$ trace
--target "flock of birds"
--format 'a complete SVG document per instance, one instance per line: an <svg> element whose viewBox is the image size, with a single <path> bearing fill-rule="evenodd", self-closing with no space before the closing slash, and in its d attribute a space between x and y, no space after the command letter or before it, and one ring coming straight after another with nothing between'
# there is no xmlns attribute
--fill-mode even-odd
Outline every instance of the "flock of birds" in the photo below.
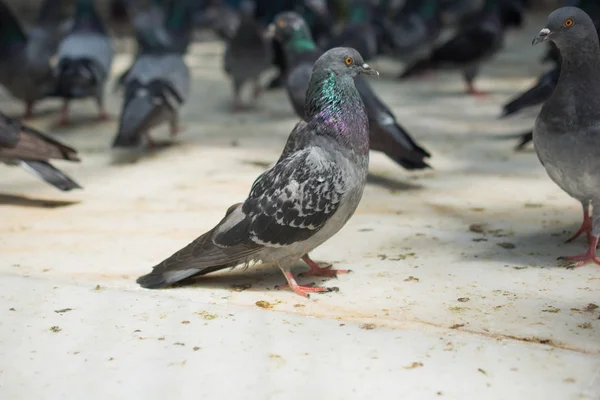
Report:
<svg viewBox="0 0 600 400"><path fill-rule="evenodd" d="M293 129L277 163L257 178L246 201L231 206L217 226L153 268L152 272L137 280L144 288L159 288L214 271L259 261L276 264L282 271L291 290L303 296L329 288L298 285L289 268L300 258L310 267L309 275L332 277L347 271L318 266L307 254L339 231L356 210L364 189L371 150L381 151L407 170L428 168L429 152L412 138L369 84L367 76L379 74L366 62L384 53L400 60L407 66L398 76L399 80L441 69L459 70L465 81L467 94L481 96L474 83L481 65L502 49L506 30L522 25L526 0L413 0L399 1L371 0L207 0L200 3L192 0L114 0L111 9L114 18L126 17L136 36L138 50L131 67L116 80L124 98L117 134L112 145L116 148L138 148L145 137L149 147L155 146L149 131L165 122L174 136L178 131L178 115L189 94L191 79L184 59L196 25L210 26L226 43L224 66L233 86L233 112L249 108L241 99L243 85L252 84L254 100L263 90L259 78L274 65L280 72L268 85L269 89L283 87L300 121ZM576 267L590 261L600 264L595 253L600 233L600 216L590 214L590 205L600 207L598 166L595 160L600 110L590 99L600 98L600 50L594 21L600 22L600 2L569 0L567 6L552 13L534 43L545 42L550 44L545 60L555 65L531 88L504 106L503 116L511 115L525 108L544 103L533 131L524 134L519 149L532 139L541 161L554 181L584 207L584 222L575 237L587 233L589 248L585 254L567 258ZM45 0L35 26L27 33L8 6L0 0L0 84L25 104L24 120L32 115L35 102L57 96L65 101L58 124L68 124L68 102L92 97L98 104L100 120L108 118L104 108L104 93L114 54L108 31L92 0L76 0L74 16L66 19L58 12L62 0ZM75 150L0 112L0 162L22 166L63 191L81 187L48 162L52 159L80 161Z"/></svg>

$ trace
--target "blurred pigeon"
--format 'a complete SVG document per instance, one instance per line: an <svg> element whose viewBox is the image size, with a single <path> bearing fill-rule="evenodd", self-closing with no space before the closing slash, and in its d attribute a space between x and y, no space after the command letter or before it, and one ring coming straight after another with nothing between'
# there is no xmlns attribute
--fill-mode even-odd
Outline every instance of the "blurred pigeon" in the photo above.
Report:
<svg viewBox="0 0 600 400"><path fill-rule="evenodd" d="M449 25L453 25L460 24L464 19L476 14L482 7L485 0L440 0L440 15L444 24Z"/></svg>
<svg viewBox="0 0 600 400"><path fill-rule="evenodd" d="M380 38L381 34L380 30L374 23L376 10L372 0L351 0L349 5L350 11L349 21L344 26L341 32L330 39L325 45L326 49L343 46L351 47L357 50L367 62L378 55L380 47Z"/></svg>
<svg viewBox="0 0 600 400"><path fill-rule="evenodd" d="M556 66L556 67L542 75L538 80L534 86L516 97L503 106L503 111L500 117L506 117L516 113L523 109L540 104L547 100L552 93L558 81L560 73L560 66Z"/></svg>
<svg viewBox="0 0 600 400"><path fill-rule="evenodd" d="M43 2L35 25L28 36L11 10L4 2L0 1L0 82L14 97L25 102L26 108L24 118L31 117L34 103L45 97L52 88L54 77L50 63L50 59L56 51L57 42L64 33L63 30L65 26L58 12L58 0L47 0Z"/></svg>
<svg viewBox="0 0 600 400"><path fill-rule="evenodd" d="M429 53L440 34L442 29L442 25L439 15L439 0L408 0L403 9L396 13L391 22L386 20L383 24L384 30L384 47L386 52L395 57L405 61L413 60L419 57L423 57Z"/></svg>
<svg viewBox="0 0 600 400"><path fill-rule="evenodd" d="M397 122L392 112L375 94L363 76L357 76L355 81L356 87L365 105L370 127L370 145L372 150L380 151L408 170L428 168L428 164L423 160L431 155L416 143L410 136ZM291 102L297 114L302 118L306 117L304 106L312 68L314 63L322 53L313 41L309 31L301 16L293 12L280 13L270 28L275 38L283 44L286 55L286 61L291 67L286 78L286 88Z"/></svg>
<svg viewBox="0 0 600 400"><path fill-rule="evenodd" d="M401 80L433 69L460 69L467 84L467 93L477 95L484 94L473 87L473 82L479 71L481 64L493 56L502 47L504 39L504 29L499 12L498 0L486 0L484 8L476 17L472 18L472 22L459 29L456 35L446 43L434 49L429 57L419 60L407 68L401 75Z"/></svg>
<svg viewBox="0 0 600 400"><path fill-rule="evenodd" d="M533 138L533 131L532 130L526 132L519 135L520 137L518 144L515 146L515 150L518 151L523 150L528 143L532 142Z"/></svg>
<svg viewBox="0 0 600 400"><path fill-rule="evenodd" d="M592 19L582 10L574 7L564 7L556 10L549 15L546 25L534 40L533 44L550 40L554 42L559 49L562 59L561 72L557 85L549 99L544 104L534 126L533 135L534 146L541 162L551 179L568 194L582 203L584 218L580 230L567 241L573 240L583 233L587 235L589 247L584 254L562 258L571 261L573 267L583 265L590 261L600 264L600 260L596 256L596 249L600 235L600 198L598 189L600 184L600 158L597 153L600 146L600 106L597 104L600 98L600 51L598 35L594 27ZM594 213L590 218L590 202Z"/></svg>
<svg viewBox="0 0 600 400"><path fill-rule="evenodd" d="M63 98L64 103L59 124L65 126L68 122L68 109L69 101L73 99L81 99L91 97L95 98L99 109L99 119L104 120L109 119L104 107L104 86L111 69L114 54L110 38L104 25L94 6L93 0L77 0L77 4L74 25L71 31L60 44L58 55L57 67L58 75L55 89L50 95Z"/></svg>
<svg viewBox="0 0 600 400"><path fill-rule="evenodd" d="M347 271L335 270L330 266L320 268L307 254L326 241L341 229L356 210L363 193L368 169L368 122L364 106L354 85L353 77L360 73L373 75L378 73L365 64L358 52L349 48L334 48L322 55L314 66L306 102L307 122L302 121L294 128L276 165L261 175L254 183L246 200L230 207L225 216L214 228L154 267L152 272L136 280L143 288L161 288L188 278L227 268L258 261L277 264L288 281L288 287L299 295L307 296L311 293L330 291L327 287L299 286L289 268L301 257L310 267L309 275L332 277Z"/></svg>
<svg viewBox="0 0 600 400"><path fill-rule="evenodd" d="M258 99L262 90L260 82L260 76L271 64L271 45L264 36L264 29L254 20L253 13L253 4L249 1L245 1L241 7L240 13L241 17L239 26L234 36L227 44L224 56L224 67L225 71L231 78L233 86L234 108L237 111L244 109L241 98L241 90L244 84L248 81L254 82L253 100Z"/></svg>
<svg viewBox="0 0 600 400"><path fill-rule="evenodd" d="M74 161L80 161L75 150L66 146L34 129L22 125L18 120L10 118L0 112L0 161L10 165L19 165L62 191L67 191L81 187L70 178L54 167L49 163L49 159L56 159Z"/></svg>
<svg viewBox="0 0 600 400"><path fill-rule="evenodd" d="M171 135L174 136L179 131L179 110L189 96L190 82L190 73L179 47L175 44L172 49L164 48L162 44L157 43L155 49L150 45L137 57L125 79L125 98L120 120L119 131L113 143L113 147L133 147L138 146L144 134L150 146L155 146L149 134L149 130L165 122L170 123ZM174 4L167 17L166 27L169 33L170 20L174 19L191 30L191 24L187 24L192 16L190 2L181 1ZM145 27L151 36L153 27ZM145 31L138 34L143 35Z"/></svg>

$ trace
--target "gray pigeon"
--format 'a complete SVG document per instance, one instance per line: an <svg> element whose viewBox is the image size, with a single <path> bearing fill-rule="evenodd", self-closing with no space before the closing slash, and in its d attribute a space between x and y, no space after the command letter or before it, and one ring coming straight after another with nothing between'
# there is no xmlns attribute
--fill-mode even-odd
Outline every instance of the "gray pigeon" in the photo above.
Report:
<svg viewBox="0 0 600 400"><path fill-rule="evenodd" d="M0 161L9 165L19 165L60 190L67 191L81 187L74 181L49 163L49 159L57 159L73 161L79 161L76 151L45 135L38 131L23 125L18 120L7 117L0 112Z"/></svg>
<svg viewBox="0 0 600 400"><path fill-rule="evenodd" d="M277 40L283 44L286 64L290 66L287 70L285 85L290 100L298 116L305 118L305 111L304 107L312 66L322 53L314 43L308 26L301 16L294 12L278 13L268 32ZM424 149L418 145L396 120L394 115L376 94L363 76L357 76L355 80L356 87L365 105L370 127L370 149L383 152L398 164L409 170L422 169L429 167L424 160L431 155Z"/></svg>
<svg viewBox="0 0 600 400"><path fill-rule="evenodd" d="M231 78L233 86L234 110L239 111L243 110L244 106L241 99L241 89L246 82L251 81L254 83L253 97L255 101L260 95L262 88L259 80L262 73L269 68L272 62L272 48L271 44L264 36L264 29L253 19L253 11L254 7L251 1L243 0L240 12L241 13L240 22L237 30L232 39L227 43L224 55L224 67L225 71Z"/></svg>
<svg viewBox="0 0 600 400"><path fill-rule="evenodd" d="M139 54L124 80L125 90L125 99L120 120L119 132L113 143L113 147L133 147L138 146L143 135L151 147L155 145L149 134L149 130L167 121L170 125L172 135L176 134L179 128L178 119L179 110L188 98L190 85L190 72L183 58L181 48L176 45L169 47L157 42L149 41L141 54ZM186 20L191 20L190 2L179 1L174 3L167 16L166 27L166 32L170 34L170 21L175 20L182 23ZM147 27L137 34L152 36L155 29L151 27ZM183 24L187 26L191 31L191 25ZM180 16L187 16L183 20Z"/></svg>
<svg viewBox="0 0 600 400"><path fill-rule="evenodd" d="M39 16L32 30L27 34L11 10L4 2L0 1L0 82L14 97L25 102L26 108L24 118L31 117L34 103L47 95L52 88L54 76L50 63L50 59L56 51L58 41L64 33L64 27L58 14L55 10L58 6L58 0L46 0L42 5Z"/></svg>
<svg viewBox="0 0 600 400"><path fill-rule="evenodd" d="M334 48L322 55L314 66L306 100L307 122L299 122L290 135L278 163L255 180L247 200L230 207L225 216L214 228L154 267L154 271L136 280L143 288L161 288L185 279L230 267L260 261L276 264L286 277L290 289L302 296L331 290L323 287L299 286L289 268L301 258L311 267L309 275L332 277L345 271L318 266L307 254L326 241L342 228L357 208L365 185L369 160L368 119L361 99L354 85L353 77L360 73L373 75L378 73L365 64L358 51L348 48Z"/></svg>
<svg viewBox="0 0 600 400"><path fill-rule="evenodd" d="M110 38L100 17L94 6L93 0L77 0L77 4L74 24L72 29L59 46L57 66L57 80L55 88L50 96L64 98L64 104L61 114L60 125L68 125L68 109L69 101L73 99L80 99L92 97L96 100L99 110L99 119L104 120L109 119L104 107L104 89L105 83L110 73L114 54Z"/></svg>
<svg viewBox="0 0 600 400"><path fill-rule="evenodd" d="M553 181L568 194L582 203L584 219L580 229L568 241L573 240L583 233L587 235L589 247L585 253L577 256L561 257L571 262L573 267L580 266L590 261L600 264L600 260L596 256L596 248L600 235L600 189L600 158L598 152L600 145L600 51L598 35L590 17L581 9L573 7L564 7L550 13L546 25L534 40L533 44L550 40L556 44L562 57L561 72L556 87L549 99L545 102L535 123L533 134L534 147L542 164ZM594 214L590 217L590 202Z"/></svg>

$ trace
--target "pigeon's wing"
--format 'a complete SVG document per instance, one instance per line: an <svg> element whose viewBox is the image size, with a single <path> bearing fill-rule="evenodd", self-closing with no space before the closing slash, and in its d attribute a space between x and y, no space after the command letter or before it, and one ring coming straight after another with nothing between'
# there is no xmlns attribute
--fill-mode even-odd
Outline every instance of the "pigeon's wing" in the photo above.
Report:
<svg viewBox="0 0 600 400"><path fill-rule="evenodd" d="M247 241L266 247L282 247L307 240L320 230L336 212L344 195L348 189L347 177L328 151L320 147L309 146L282 159L272 168L260 176L253 185L249 197L244 203L241 210L245 215L244 231L242 235L235 229L217 233L214 238L216 244L235 245L241 236ZM309 129L309 124L303 129Z"/></svg>
<svg viewBox="0 0 600 400"><path fill-rule="evenodd" d="M74 161L80 161L75 150L61 143L38 131L28 127L23 126L17 131L19 136L16 144L13 139L11 146L0 147L0 157L5 158L10 158L28 160L37 160L64 159ZM14 135L14 132L10 135Z"/></svg>
<svg viewBox="0 0 600 400"><path fill-rule="evenodd" d="M310 80L310 77L312 73L312 64L304 63L299 65L291 70L286 80L286 87L289 98L295 111L299 117L303 118L305 113L304 110L306 95Z"/></svg>
<svg viewBox="0 0 600 400"><path fill-rule="evenodd" d="M436 64L450 63L457 64L465 64L479 59L487 54L495 43L497 39L497 32L487 29L479 29L475 27L470 29L466 29L458 34L443 45L434 50L431 56L431 60Z"/></svg>
<svg viewBox="0 0 600 400"><path fill-rule="evenodd" d="M11 118L9 118L0 113L0 153L3 148L13 148L19 143L20 135L21 125L19 121Z"/></svg>
<svg viewBox="0 0 600 400"><path fill-rule="evenodd" d="M516 97L509 102L503 107L503 111L501 117L505 117L513 114L525 108L533 106L542 103L548 99L551 95L558 82L558 79L560 75L561 66L556 66L555 68L547 72L541 76L534 86Z"/></svg>
<svg viewBox="0 0 600 400"><path fill-rule="evenodd" d="M27 36L22 26L11 9L2 1L0 1L0 50L5 46L12 46L16 43L21 43L23 46L27 41Z"/></svg>

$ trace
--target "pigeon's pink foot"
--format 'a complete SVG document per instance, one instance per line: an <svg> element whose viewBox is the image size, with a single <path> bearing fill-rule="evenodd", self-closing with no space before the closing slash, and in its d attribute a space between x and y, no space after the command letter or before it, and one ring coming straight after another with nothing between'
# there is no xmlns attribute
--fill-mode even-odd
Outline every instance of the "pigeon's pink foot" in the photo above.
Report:
<svg viewBox="0 0 600 400"><path fill-rule="evenodd" d="M307 255L303 256L302 259L311 269L310 271L300 274L300 276L318 276L331 278L335 278L339 274L346 274L352 272L349 270L339 270L333 269L331 264L321 267L314 261Z"/></svg>
<svg viewBox="0 0 600 400"><path fill-rule="evenodd" d="M156 143L155 142L150 135L148 131L147 131L142 134L146 137L148 148L153 149L157 147Z"/></svg>
<svg viewBox="0 0 600 400"><path fill-rule="evenodd" d="M574 256L569 256L559 257L559 260L565 260L575 262L567 268L574 268L582 266L586 264L590 261L600 265L600 260L596 256L596 248L598 243L599 237L595 236L592 236L590 242L588 250L584 253L580 255Z"/></svg>
<svg viewBox="0 0 600 400"><path fill-rule="evenodd" d="M481 91L472 86L469 86L466 92L467 94L479 97L487 97L488 95L488 93Z"/></svg>
<svg viewBox="0 0 600 400"><path fill-rule="evenodd" d="M235 100L233 106L233 110L235 113L239 113L245 111L246 108L245 108L244 104L240 101Z"/></svg>
<svg viewBox="0 0 600 400"><path fill-rule="evenodd" d="M29 103L27 103L25 108L25 112L22 117L23 120L30 119L33 115L33 104Z"/></svg>
<svg viewBox="0 0 600 400"><path fill-rule="evenodd" d="M61 127L63 127L69 125L68 110L68 103L64 103L60 113L60 117L58 121L56 122L56 126Z"/></svg>
<svg viewBox="0 0 600 400"><path fill-rule="evenodd" d="M282 271L288 282L288 285L280 286L277 287L278 290L284 289L288 289L304 297L310 297L310 293L320 293L334 291L338 288L318 287L312 284L303 286L297 284L295 279L290 271L286 271L282 269Z"/></svg>
<svg viewBox="0 0 600 400"><path fill-rule="evenodd" d="M584 208L584 216L582 224L578 231L571 237L567 240L566 239L566 243L568 243L574 240L579 237L582 233L586 233L587 237L588 244L591 243L592 238L591 234L592 226L592 221L586 208Z"/></svg>
<svg viewBox="0 0 600 400"><path fill-rule="evenodd" d="M185 128L181 126L174 126L176 127L171 127L170 131L170 135L173 137L174 137L185 130Z"/></svg>
<svg viewBox="0 0 600 400"><path fill-rule="evenodd" d="M431 71L427 71L420 73L418 76L419 78L425 80L429 80L427 81L434 79L436 76L435 72Z"/></svg>
<svg viewBox="0 0 600 400"><path fill-rule="evenodd" d="M105 111L100 111L98 115L98 120L101 121L110 121L111 119L110 115Z"/></svg>
<svg viewBox="0 0 600 400"><path fill-rule="evenodd" d="M255 85L253 91L253 96L254 100L257 100L260 96L262 93L262 87L258 85Z"/></svg>

